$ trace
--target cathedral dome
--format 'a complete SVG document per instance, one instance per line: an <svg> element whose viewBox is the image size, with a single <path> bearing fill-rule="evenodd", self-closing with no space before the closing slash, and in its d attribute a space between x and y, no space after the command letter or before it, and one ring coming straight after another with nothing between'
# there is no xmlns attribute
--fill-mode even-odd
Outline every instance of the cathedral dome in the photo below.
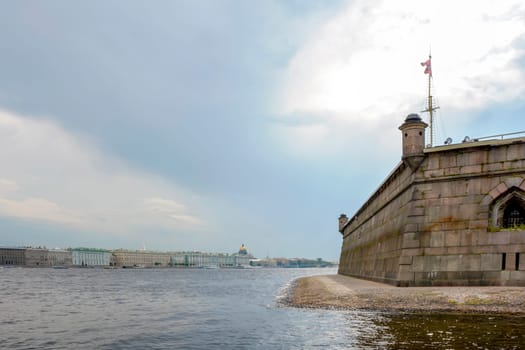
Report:
<svg viewBox="0 0 525 350"><path fill-rule="evenodd" d="M248 254L247 249L243 243L239 249L239 250L238 254L242 255L246 255Z"/></svg>

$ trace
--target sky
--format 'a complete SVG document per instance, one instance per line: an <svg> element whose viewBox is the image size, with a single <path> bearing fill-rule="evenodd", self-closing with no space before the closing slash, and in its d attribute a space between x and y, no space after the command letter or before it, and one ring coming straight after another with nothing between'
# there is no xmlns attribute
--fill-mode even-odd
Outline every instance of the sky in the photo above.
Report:
<svg viewBox="0 0 525 350"><path fill-rule="evenodd" d="M337 226L339 214L354 214L398 163L402 154L399 128L407 114L424 110L428 77L420 64L432 54L433 89L439 108L435 125L436 145L450 137L458 143L466 136L477 137L525 130L525 5L521 0L431 1L411 0L392 1L208 0L145 1L127 0L98 0L82 2L25 0L0 4L0 246L92 247L181 251L236 252L243 242L256 257L300 257L338 260L342 242Z"/></svg>

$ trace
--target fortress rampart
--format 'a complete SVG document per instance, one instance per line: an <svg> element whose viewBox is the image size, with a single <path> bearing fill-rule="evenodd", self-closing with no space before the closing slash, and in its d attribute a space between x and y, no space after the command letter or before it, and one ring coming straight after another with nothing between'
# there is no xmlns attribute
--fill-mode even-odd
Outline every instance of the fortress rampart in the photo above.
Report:
<svg viewBox="0 0 525 350"><path fill-rule="evenodd" d="M340 259L339 273L389 283L400 286L427 285L525 285L525 138L479 141L428 148L424 148L426 124L416 115L411 114L400 128L403 138L403 154L401 162L350 220L343 214L339 219L339 230L344 237Z"/></svg>

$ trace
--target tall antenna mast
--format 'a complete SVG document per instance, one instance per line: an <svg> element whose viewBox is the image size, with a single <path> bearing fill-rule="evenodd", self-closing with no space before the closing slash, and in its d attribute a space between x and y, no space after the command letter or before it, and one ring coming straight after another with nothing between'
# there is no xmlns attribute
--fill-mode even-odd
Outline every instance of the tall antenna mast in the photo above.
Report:
<svg viewBox="0 0 525 350"><path fill-rule="evenodd" d="M427 104L427 108L421 112L429 112L430 138L430 147L433 147L434 137L434 111L440 108L438 106L434 106L433 102L432 89L431 91L432 83L432 78L431 57L431 53L429 53L429 57L427 61L421 63L425 68L424 74L428 74L428 89Z"/></svg>

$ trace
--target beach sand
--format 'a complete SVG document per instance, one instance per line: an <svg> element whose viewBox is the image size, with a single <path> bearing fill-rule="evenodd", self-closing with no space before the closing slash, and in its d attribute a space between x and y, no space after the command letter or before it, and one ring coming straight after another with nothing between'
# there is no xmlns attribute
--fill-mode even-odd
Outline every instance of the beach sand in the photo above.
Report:
<svg viewBox="0 0 525 350"><path fill-rule="evenodd" d="M300 278L294 282L294 286L289 299L289 304L295 307L364 310L423 312L445 312L505 314L525 315L525 287L466 286L458 287L453 286L439 287L398 287L341 275L323 275L317 276Z"/></svg>

